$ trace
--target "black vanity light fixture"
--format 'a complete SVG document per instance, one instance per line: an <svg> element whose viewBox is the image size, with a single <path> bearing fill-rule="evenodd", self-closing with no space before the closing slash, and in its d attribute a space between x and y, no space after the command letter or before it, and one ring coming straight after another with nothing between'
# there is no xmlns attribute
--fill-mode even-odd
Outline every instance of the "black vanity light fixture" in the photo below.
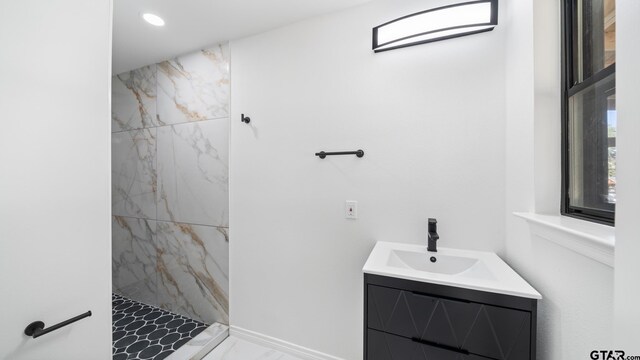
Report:
<svg viewBox="0 0 640 360"><path fill-rule="evenodd" d="M404 16L373 28L373 52L379 52L432 42L490 31L497 25L498 17L498 0L480 0L449 5L431 9Z"/></svg>

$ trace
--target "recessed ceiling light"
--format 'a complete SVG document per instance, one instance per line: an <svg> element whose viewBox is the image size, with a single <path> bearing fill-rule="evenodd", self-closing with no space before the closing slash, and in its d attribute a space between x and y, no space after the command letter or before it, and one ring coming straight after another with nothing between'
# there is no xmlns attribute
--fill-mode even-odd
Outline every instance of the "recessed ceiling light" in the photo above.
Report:
<svg viewBox="0 0 640 360"><path fill-rule="evenodd" d="M160 17L154 14L148 13L143 13L142 16L143 19L150 24L156 26L163 26L165 25L165 21Z"/></svg>

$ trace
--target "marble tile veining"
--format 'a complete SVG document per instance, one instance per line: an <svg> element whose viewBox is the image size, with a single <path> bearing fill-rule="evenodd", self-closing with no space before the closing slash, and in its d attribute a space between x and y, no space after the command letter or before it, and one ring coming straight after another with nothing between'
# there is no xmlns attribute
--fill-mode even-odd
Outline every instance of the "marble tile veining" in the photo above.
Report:
<svg viewBox="0 0 640 360"><path fill-rule="evenodd" d="M156 77L157 69L156 65L151 65L117 75L112 78L112 132L151 127L157 125L156 102Z"/></svg>
<svg viewBox="0 0 640 360"><path fill-rule="evenodd" d="M302 360L300 358L275 350L235 337L232 335L215 348L215 349L203 358L203 360Z"/></svg>
<svg viewBox="0 0 640 360"><path fill-rule="evenodd" d="M228 44L223 44L215 47L180 57L158 64L157 80L158 88L158 99L157 103L158 119L159 124L174 124L219 118L228 117L229 113L229 57Z"/></svg>
<svg viewBox="0 0 640 360"><path fill-rule="evenodd" d="M228 231L229 61L228 43L156 64L113 76L112 130L113 289L136 300L150 303L206 323L228 323L228 264L229 244Z"/></svg>
<svg viewBox="0 0 640 360"><path fill-rule="evenodd" d="M159 221L157 227L158 269L158 298L160 306L169 310L201 321L210 323L215 322L228 323L228 272L229 266L228 259L229 247L227 229L212 227Z"/></svg>
<svg viewBox="0 0 640 360"><path fill-rule="evenodd" d="M157 183L156 160L156 128L112 133L112 213L116 215L155 219L156 215L156 195Z"/></svg>
<svg viewBox="0 0 640 360"><path fill-rule="evenodd" d="M112 275L114 291L127 297L148 303L156 303L157 280L156 263L157 252L155 244L156 222L152 220L141 219L117 216L112 216Z"/></svg>
<svg viewBox="0 0 640 360"><path fill-rule="evenodd" d="M228 138L229 124L227 118L157 128L158 143L157 164L158 169L157 214L159 220L228 227Z"/></svg>

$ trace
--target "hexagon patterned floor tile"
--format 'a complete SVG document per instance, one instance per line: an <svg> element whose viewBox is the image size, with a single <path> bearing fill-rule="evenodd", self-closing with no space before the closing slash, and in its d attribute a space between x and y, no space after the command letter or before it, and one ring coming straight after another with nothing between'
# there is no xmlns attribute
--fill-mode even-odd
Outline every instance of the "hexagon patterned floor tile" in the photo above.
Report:
<svg viewBox="0 0 640 360"><path fill-rule="evenodd" d="M153 306L134 301L116 294L112 294L112 303L113 360L159 360L164 359L188 341L207 328L206 324L184 317Z"/></svg>

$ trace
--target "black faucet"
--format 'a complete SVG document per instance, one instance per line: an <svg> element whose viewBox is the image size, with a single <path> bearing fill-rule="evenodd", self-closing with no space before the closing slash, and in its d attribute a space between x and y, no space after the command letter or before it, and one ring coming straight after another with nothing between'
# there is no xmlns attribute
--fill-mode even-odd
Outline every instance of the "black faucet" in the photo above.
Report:
<svg viewBox="0 0 640 360"><path fill-rule="evenodd" d="M429 218L428 221L428 244L427 251L432 252L437 252L437 248L436 243L439 238L439 236L437 233L437 220L434 218Z"/></svg>

